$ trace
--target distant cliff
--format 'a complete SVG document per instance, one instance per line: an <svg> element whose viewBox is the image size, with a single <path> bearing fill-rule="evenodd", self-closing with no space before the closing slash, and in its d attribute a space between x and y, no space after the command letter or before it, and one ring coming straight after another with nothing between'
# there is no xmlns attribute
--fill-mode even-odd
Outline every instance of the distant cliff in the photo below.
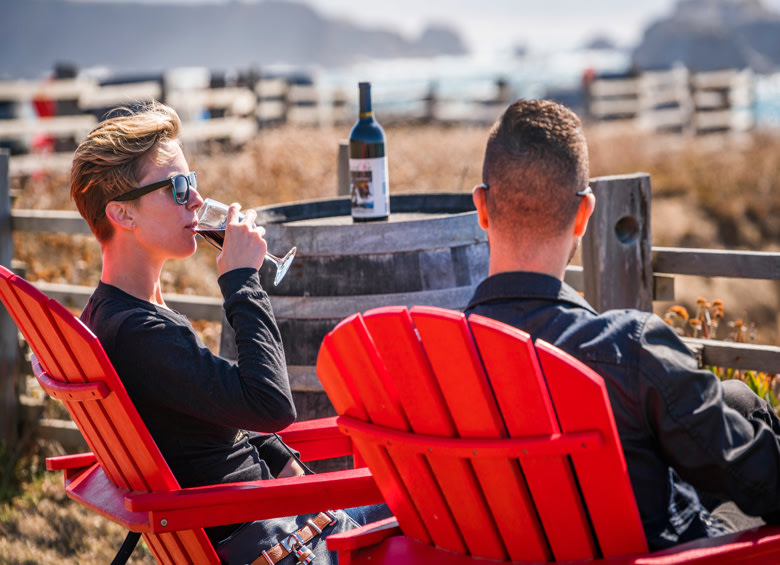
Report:
<svg viewBox="0 0 780 565"><path fill-rule="evenodd" d="M638 70L665 69L679 62L696 71L707 71L728 68L750 68L759 73L770 72L780 69L780 14L767 9L760 0L680 0L670 18L653 23L645 32L643 39L633 53L634 67Z"/></svg>
<svg viewBox="0 0 780 565"><path fill-rule="evenodd" d="M60 0L0 0L0 78L37 77L63 62L82 68L103 66L119 72L148 73L184 66L201 66L216 70L259 68L272 64L308 65L312 64L337 65L373 58L428 56L446 54L463 54L466 50L460 36L453 30L434 25L423 32L419 38L411 40L394 31L377 26L369 29L343 21L327 19L305 4L291 1L269 0L255 3L233 2L222 4L201 3L184 6L176 4L107 3Z"/></svg>

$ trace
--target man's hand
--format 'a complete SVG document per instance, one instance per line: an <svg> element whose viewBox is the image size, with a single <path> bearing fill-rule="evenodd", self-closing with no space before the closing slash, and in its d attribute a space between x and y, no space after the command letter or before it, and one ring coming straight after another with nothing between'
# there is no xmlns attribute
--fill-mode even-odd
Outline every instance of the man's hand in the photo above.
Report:
<svg viewBox="0 0 780 565"><path fill-rule="evenodd" d="M306 473L304 470L295 458L290 458L277 476L277 478L282 478L291 477L302 476Z"/></svg>

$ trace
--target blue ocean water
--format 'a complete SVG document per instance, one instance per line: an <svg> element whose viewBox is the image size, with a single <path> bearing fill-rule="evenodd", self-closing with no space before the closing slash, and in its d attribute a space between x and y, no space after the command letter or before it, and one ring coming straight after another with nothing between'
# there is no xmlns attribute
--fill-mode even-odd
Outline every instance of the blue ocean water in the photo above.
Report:
<svg viewBox="0 0 780 565"><path fill-rule="evenodd" d="M756 79L756 100L755 104L756 118L757 123L762 126L776 128L780 128L780 73L775 73L770 75L759 75Z"/></svg>

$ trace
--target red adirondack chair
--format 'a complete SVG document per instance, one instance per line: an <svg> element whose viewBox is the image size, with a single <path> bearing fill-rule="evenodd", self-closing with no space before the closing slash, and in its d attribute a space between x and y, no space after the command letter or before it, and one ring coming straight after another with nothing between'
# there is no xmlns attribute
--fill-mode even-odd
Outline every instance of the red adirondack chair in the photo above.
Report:
<svg viewBox="0 0 780 565"><path fill-rule="evenodd" d="M395 518L327 538L328 547L339 551L340 564L440 563L470 565L540 562L636 564L780 562L780 527L768 527L682 545L669 550L649 554L603 379L579 361L542 341L533 342L528 334L494 320L433 307L386 307L348 317L325 337L319 353L316 372L339 415L338 424L350 436L372 472Z"/></svg>
<svg viewBox="0 0 780 565"><path fill-rule="evenodd" d="M218 564L219 559L203 528L207 527L381 502L382 498L368 469L364 468L291 478L181 489L130 400L124 387L94 334L57 301L50 299L28 282L0 265L0 297L34 352L34 371L41 385L52 397L62 400L93 452L47 459L47 467L52 470L63 470L67 493L71 498L132 531L118 556L127 559L137 538L132 532L141 533L159 563ZM280 435L299 452L305 461L353 454L351 440L338 430L333 417L294 424Z"/></svg>

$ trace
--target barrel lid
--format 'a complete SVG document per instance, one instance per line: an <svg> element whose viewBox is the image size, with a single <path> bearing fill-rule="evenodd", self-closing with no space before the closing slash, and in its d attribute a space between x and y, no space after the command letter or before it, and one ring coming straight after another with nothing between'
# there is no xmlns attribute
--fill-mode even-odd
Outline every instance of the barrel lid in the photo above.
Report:
<svg viewBox="0 0 780 565"><path fill-rule="evenodd" d="M350 213L350 201L348 197L312 200L257 208L258 221L266 227L266 239L272 249L285 249L296 245L301 253L309 255L338 255L359 249L361 253L390 253L458 246L488 241L486 234L479 225L470 193L427 193L423 194L403 194L391 196L391 215L387 222L353 222Z"/></svg>

